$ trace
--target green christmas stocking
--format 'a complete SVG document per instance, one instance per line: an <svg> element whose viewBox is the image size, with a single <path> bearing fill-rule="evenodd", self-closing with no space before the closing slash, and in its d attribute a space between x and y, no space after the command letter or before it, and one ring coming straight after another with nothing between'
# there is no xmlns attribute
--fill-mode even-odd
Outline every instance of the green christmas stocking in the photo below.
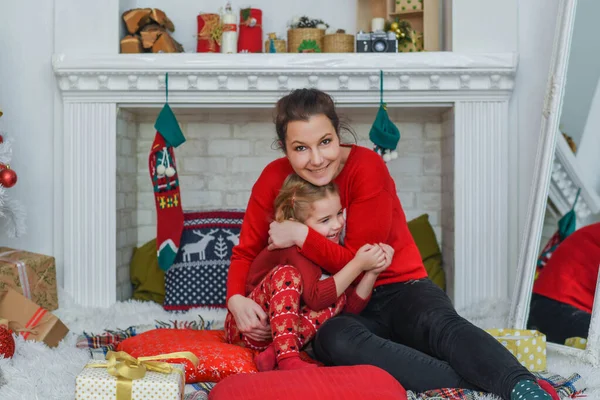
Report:
<svg viewBox="0 0 600 400"><path fill-rule="evenodd" d="M184 142L185 138L171 109L167 103L164 107L155 123L156 133L149 155L149 170L154 192L157 215L157 251L159 267L166 272L172 265L179 249L181 236L183 229L184 218L174 152L173 148L178 146Z"/></svg>

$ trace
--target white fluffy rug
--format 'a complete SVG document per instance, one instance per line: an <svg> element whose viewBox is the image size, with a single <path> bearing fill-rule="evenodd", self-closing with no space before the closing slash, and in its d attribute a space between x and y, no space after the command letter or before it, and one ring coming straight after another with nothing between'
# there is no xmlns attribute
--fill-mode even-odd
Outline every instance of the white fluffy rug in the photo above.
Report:
<svg viewBox="0 0 600 400"><path fill-rule="evenodd" d="M89 358L89 351L75 348L77 336L82 332L100 333L107 329L126 328L133 325L149 324L156 320L197 320L199 314L206 320L224 320L225 311L217 309L198 309L185 313L174 314L165 311L157 304L134 302L119 303L108 309L94 309L71 306L72 302L61 292L61 308L54 313L71 329L70 333L56 349L50 349L43 344L23 341L21 337L16 338L16 355L11 359L0 359L0 369L3 375L4 384L0 389L0 399L45 400L74 399L75 378ZM566 377L577 371L583 378L577 382L579 388L587 387L587 399L600 399L600 375L587 365L552 354L548 358L548 367L550 371ZM508 302L491 302L487 304L480 304L474 309L462 310L461 314L483 328L504 327L508 309Z"/></svg>

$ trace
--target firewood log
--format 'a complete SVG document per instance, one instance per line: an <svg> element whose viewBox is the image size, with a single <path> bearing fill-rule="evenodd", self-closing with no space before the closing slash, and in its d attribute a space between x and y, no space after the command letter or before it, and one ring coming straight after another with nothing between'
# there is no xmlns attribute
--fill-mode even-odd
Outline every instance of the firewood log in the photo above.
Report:
<svg viewBox="0 0 600 400"><path fill-rule="evenodd" d="M142 28L140 32L141 37L142 41L142 46L146 49L151 49L154 44L160 35L167 32L164 28L155 23L151 23Z"/></svg>
<svg viewBox="0 0 600 400"><path fill-rule="evenodd" d="M136 9L132 9L124 12L122 16L128 31L131 34L137 33L141 28L150 22L150 16L153 10L149 8L138 8Z"/></svg>
<svg viewBox="0 0 600 400"><path fill-rule="evenodd" d="M142 48L141 38L137 35L126 35L120 42L121 53L142 53L144 52Z"/></svg>
<svg viewBox="0 0 600 400"><path fill-rule="evenodd" d="M183 52L183 46L172 38L168 32L164 32L164 33L160 35L154 43L152 47L152 52L155 53L163 52L164 53L176 53Z"/></svg>
<svg viewBox="0 0 600 400"><path fill-rule="evenodd" d="M175 28L173 23L166 15L162 10L155 8L153 8L150 15L150 19L157 23L171 32L175 32Z"/></svg>

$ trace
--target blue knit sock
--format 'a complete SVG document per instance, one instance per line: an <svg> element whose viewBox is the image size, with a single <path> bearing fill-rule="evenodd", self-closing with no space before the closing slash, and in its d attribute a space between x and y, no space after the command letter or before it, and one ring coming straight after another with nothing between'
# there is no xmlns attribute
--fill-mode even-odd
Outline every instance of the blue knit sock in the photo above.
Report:
<svg viewBox="0 0 600 400"><path fill-rule="evenodd" d="M552 400L551 396L545 391L540 387L538 383L532 380L521 380L516 384L511 393L511 400Z"/></svg>

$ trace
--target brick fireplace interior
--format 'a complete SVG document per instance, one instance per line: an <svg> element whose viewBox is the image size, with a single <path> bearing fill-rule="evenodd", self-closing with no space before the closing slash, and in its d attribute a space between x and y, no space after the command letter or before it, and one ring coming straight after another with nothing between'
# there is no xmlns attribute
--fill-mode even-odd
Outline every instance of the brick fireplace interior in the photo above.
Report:
<svg viewBox="0 0 600 400"><path fill-rule="evenodd" d="M238 209L246 207L252 185L265 165L283 154L275 146L275 135L271 108L243 108L211 109L175 107L174 111L182 127L187 142L175 149L181 186L183 210ZM416 107L390 107L389 114L401 132L397 159L389 162L388 167L396 183L397 190L408 220L427 212L443 254L449 294L453 292L454 228L454 120L452 107L428 105ZM154 122L161 108L150 105L146 107L119 107L117 114L116 223L117 250L116 254L117 296L119 300L130 299L132 290L129 275L129 265L134 248L152 240L156 234L156 215L148 166L148 153L155 134ZM358 145L372 147L367 135L376 113L376 106L340 107L340 113L348 120L355 131ZM347 134L342 138L347 142L354 142L353 138Z"/></svg>

